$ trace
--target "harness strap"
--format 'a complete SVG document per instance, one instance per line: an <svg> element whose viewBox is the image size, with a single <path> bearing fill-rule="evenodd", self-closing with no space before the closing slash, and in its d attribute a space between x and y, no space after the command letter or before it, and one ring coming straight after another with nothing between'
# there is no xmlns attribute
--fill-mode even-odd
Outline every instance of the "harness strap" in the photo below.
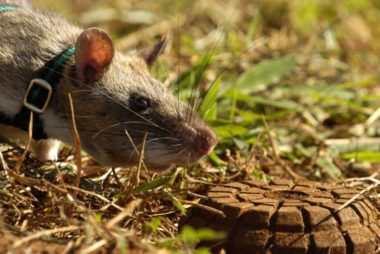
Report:
<svg viewBox="0 0 380 254"><path fill-rule="evenodd" d="M2 4L4 5L0 5L0 13L4 12L18 9L20 7L13 5L6 5Z"/></svg>

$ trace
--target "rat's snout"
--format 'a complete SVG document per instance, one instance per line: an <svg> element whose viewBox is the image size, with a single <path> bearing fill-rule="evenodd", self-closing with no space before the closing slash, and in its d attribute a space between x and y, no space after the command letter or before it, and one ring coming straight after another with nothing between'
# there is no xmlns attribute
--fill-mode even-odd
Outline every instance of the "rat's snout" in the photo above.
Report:
<svg viewBox="0 0 380 254"><path fill-rule="evenodd" d="M207 125L204 121L200 119L195 119L197 120L193 122L193 126L186 122L183 122L180 127L183 139L183 143L189 153L189 157L187 158L188 162L192 162L197 160L204 156L205 156L212 152L218 141L217 136L213 129Z"/></svg>
<svg viewBox="0 0 380 254"><path fill-rule="evenodd" d="M196 153L198 153L200 157L207 155L212 152L218 141L215 132L209 127L205 127L198 130L197 131L197 135L194 141L194 144Z"/></svg>

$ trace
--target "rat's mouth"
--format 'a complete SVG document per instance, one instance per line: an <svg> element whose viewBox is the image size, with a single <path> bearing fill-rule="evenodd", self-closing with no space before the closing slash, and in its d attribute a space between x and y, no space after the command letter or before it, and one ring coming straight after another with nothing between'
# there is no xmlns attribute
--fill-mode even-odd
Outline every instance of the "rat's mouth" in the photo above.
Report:
<svg viewBox="0 0 380 254"><path fill-rule="evenodd" d="M145 156L144 161L148 169L156 171L164 171L172 168L176 166L185 166L191 164L208 155L212 152L217 143L217 137L214 131L207 126L200 128L194 128L184 123L181 130L181 136L177 139L181 142L171 144L165 143L149 143L149 145L145 147Z"/></svg>
<svg viewBox="0 0 380 254"><path fill-rule="evenodd" d="M146 166L149 170L156 171L167 171L172 169L177 166L183 166L190 165L203 157L208 155L209 154L213 151L214 146L210 147L206 147L203 149L198 149L200 150L189 152L191 151L186 151L186 153L183 153L182 156L178 156L175 158L166 157L165 159L165 156L162 157L149 160L145 159L144 162ZM163 162L166 158L167 161Z"/></svg>
<svg viewBox="0 0 380 254"><path fill-rule="evenodd" d="M149 171L162 172L168 171L172 169L177 166L184 166L189 165L193 163L203 157L207 155L213 150L213 146L211 147L205 147L204 149L184 148L182 153L175 152L171 149L167 149L167 147L163 146L159 153L153 153L146 150L145 157L142 162ZM138 166L140 158L136 156L130 156L122 154L108 152L106 153L102 153L95 157L98 162L104 165L119 167Z"/></svg>
<svg viewBox="0 0 380 254"><path fill-rule="evenodd" d="M184 166L189 165L195 162L213 150L211 148L206 150L196 151L190 151L184 148L182 153L175 152L175 153L170 152L166 153L165 152L161 155L155 154L150 154L146 153L145 156L144 163L147 168L152 171L167 171L172 169L177 166ZM166 151L171 151L170 149ZM165 149L161 150L165 151Z"/></svg>

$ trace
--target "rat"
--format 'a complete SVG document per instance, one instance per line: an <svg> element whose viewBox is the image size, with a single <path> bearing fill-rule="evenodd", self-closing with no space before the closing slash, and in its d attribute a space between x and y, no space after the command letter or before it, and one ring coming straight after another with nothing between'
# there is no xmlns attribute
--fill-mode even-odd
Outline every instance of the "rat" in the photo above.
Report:
<svg viewBox="0 0 380 254"><path fill-rule="evenodd" d="M150 75L149 67L161 51L165 44L163 39L151 49L122 53L117 51L110 36L104 30L95 27L82 29L70 23L56 14L34 10L28 1L14 1L0 0L0 112L1 134L15 137L15 129L27 132L31 115L33 115L33 138L31 150L40 160L56 160L60 142L73 146L74 138L71 103L74 109L75 122L79 135L82 149L103 165L115 167L136 165L140 159L140 150L144 148L144 163L148 169L158 171L194 162L211 152L217 143L217 137L214 130L185 103L181 101L162 83Z"/></svg>

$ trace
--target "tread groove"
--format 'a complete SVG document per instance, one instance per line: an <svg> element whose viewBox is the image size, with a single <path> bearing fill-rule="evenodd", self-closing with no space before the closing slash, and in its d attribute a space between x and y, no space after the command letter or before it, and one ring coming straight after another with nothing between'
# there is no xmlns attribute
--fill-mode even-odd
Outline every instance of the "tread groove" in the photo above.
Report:
<svg viewBox="0 0 380 254"><path fill-rule="evenodd" d="M345 187L341 185L325 184L308 181L294 181L282 179L278 179L268 184L256 180L211 187L207 194L210 198L208 204L216 208L222 208L228 216L223 220L216 217L212 222L209 216L200 217L203 213L192 213L200 220L206 221L212 228L226 231L229 235L226 245L220 247L226 249L230 253L256 253L365 253L373 253L375 247L379 248L380 240L380 223L379 210L365 197L361 197L348 206L336 213L336 211L345 201L355 195L359 191ZM188 220L190 224L196 220Z"/></svg>

